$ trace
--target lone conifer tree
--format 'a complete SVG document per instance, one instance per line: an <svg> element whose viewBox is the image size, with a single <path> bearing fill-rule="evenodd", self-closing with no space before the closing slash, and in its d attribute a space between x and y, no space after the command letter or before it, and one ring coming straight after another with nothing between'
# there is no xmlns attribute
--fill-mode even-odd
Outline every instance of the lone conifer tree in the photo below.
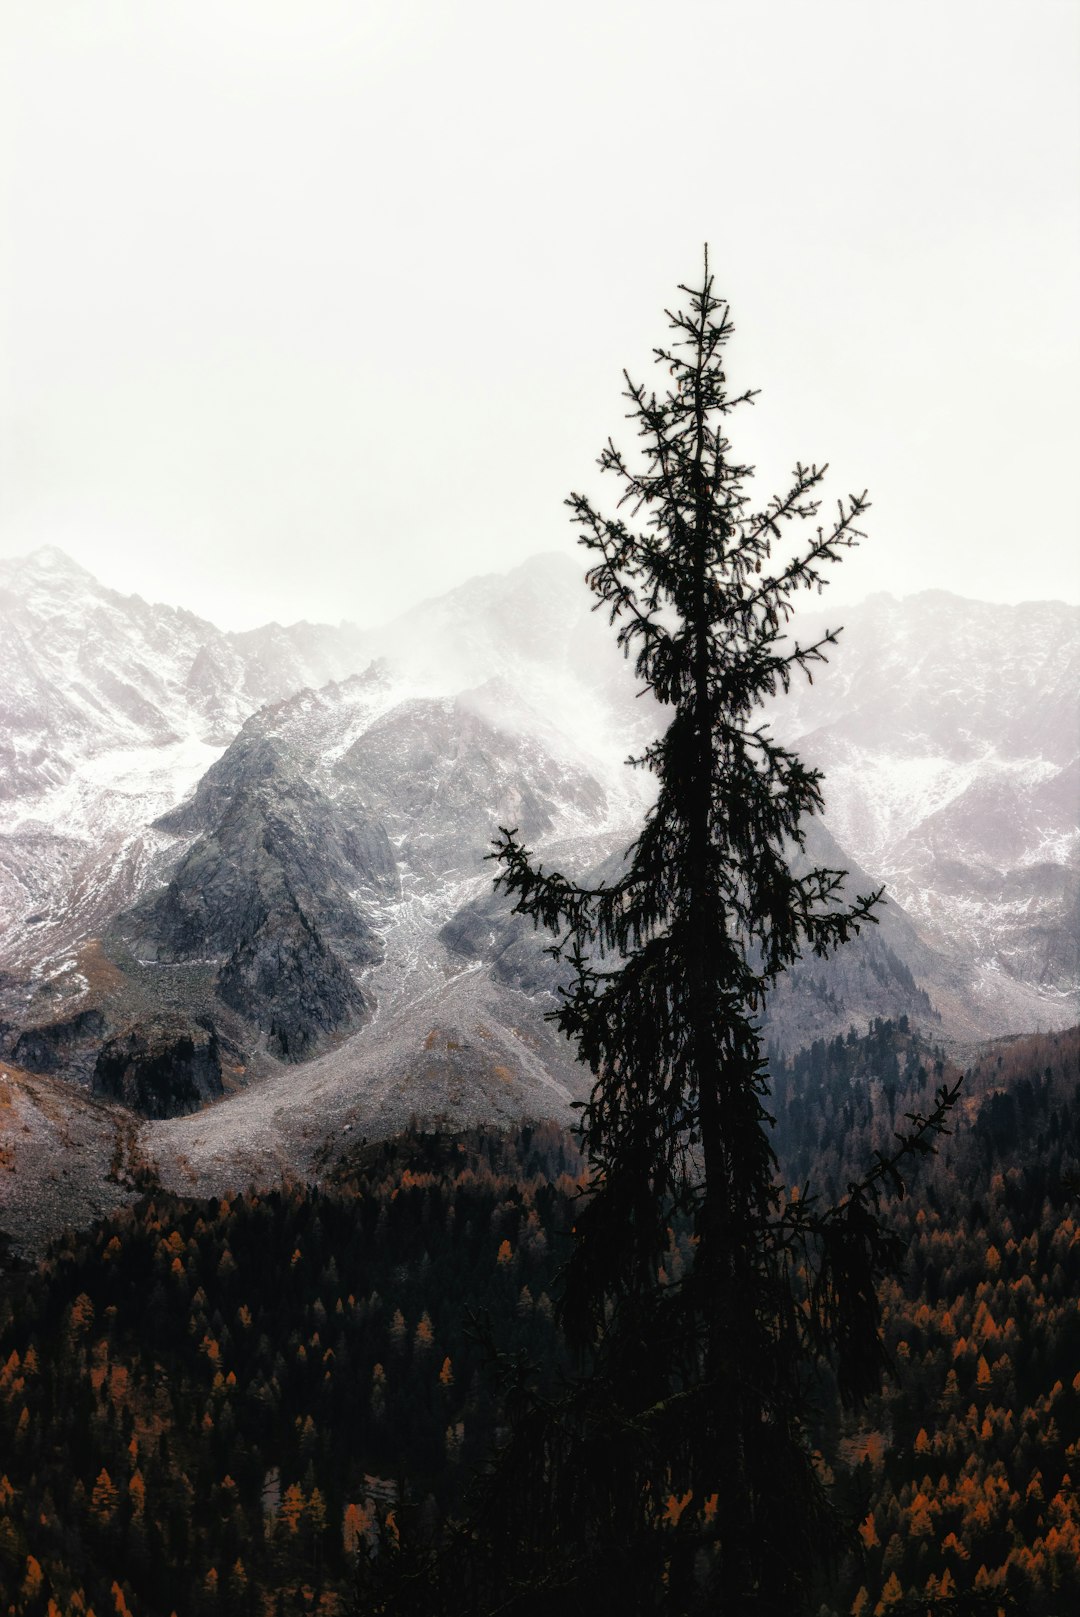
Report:
<svg viewBox="0 0 1080 1617"><path fill-rule="evenodd" d="M754 394L730 395L722 359L732 328L727 305L716 295L706 256L703 283L669 319L673 338L654 353L665 379L660 394L625 378L643 453L631 461L609 440L599 464L622 485L617 516L602 516L582 494L568 501L592 559L587 578L644 684L671 715L667 728L636 762L657 776L657 799L617 881L591 888L537 865L511 829L497 842L498 882L522 913L556 935L552 950L572 971L556 1018L595 1077L581 1132L593 1174L564 1276L562 1324L588 1367L564 1400L522 1414L502 1461L495 1507L521 1559L505 1608L686 1612L701 1607L731 1617L797 1610L831 1522L806 1435L808 1377L817 1359L831 1358L844 1399L857 1400L881 1380L876 1281L898 1261L899 1247L876 1217L875 1189L908 1150L924 1151L948 1104L914 1127L840 1206L822 1213L777 1187L759 1022L769 987L805 951L824 956L871 920L880 892L846 902L840 870L795 870L807 816L821 810L821 778L771 735L760 705L823 658L836 633L802 645L785 634L798 591L823 585L825 567L859 539L866 495L850 496L823 527L816 522L825 467L797 465L788 493L752 509L746 467L732 457L726 420ZM695 1260L676 1284L659 1276L671 1225L693 1229ZM784 525L808 521L810 536L783 558Z"/></svg>
<svg viewBox="0 0 1080 1617"><path fill-rule="evenodd" d="M897 1267L904 1248L877 1213L880 1186L902 1189L902 1159L930 1151L958 1091L946 1089L834 1208L782 1190L770 1138L760 1020L770 986L806 951L823 956L873 919L880 891L846 903L840 870L797 870L807 816L821 810L821 778L771 735L760 706L823 658L836 633L802 645L786 634L798 591L823 585L825 567L858 539L865 494L842 501L827 526L815 522L824 467L797 465L789 493L752 510L747 489L751 469L732 459L726 418L754 394L728 395L722 353L732 331L727 305L715 295L706 257L702 285L670 319L672 341L654 352L667 377L662 395L626 380L644 451L633 466L609 440L599 464L621 483L620 516L604 517L580 494L568 501L593 560L587 577L643 683L672 715L665 731L635 762L656 774L658 796L618 880L591 888L536 864L513 830L503 829L492 856L516 910L556 935L551 951L571 968L556 1019L595 1078L581 1130L592 1173L562 1277L561 1320L581 1367L554 1397L538 1393L526 1362L504 1363L509 1437L475 1492L470 1512L440 1551L405 1558L386 1589L364 1591L366 1611L527 1617L715 1613L723 1617L796 1617L837 1531L807 1434L817 1368L826 1360L847 1404L878 1388L884 1366L876 1285ZM673 1227L690 1233L695 1257L677 1278L662 1270ZM811 522L810 539L780 556L785 523Z"/></svg>

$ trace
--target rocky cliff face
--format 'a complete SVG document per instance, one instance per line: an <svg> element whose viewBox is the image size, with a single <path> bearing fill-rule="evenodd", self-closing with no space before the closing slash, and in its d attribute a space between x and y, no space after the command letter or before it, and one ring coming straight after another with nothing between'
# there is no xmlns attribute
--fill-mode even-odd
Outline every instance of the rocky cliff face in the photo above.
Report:
<svg viewBox="0 0 1080 1617"><path fill-rule="evenodd" d="M110 1037L101 1048L95 1063L92 1087L94 1095L116 1100L144 1117L160 1119L190 1114L223 1094L222 1070L217 1035L212 1026L204 1026L177 1016L160 1016Z"/></svg>
<svg viewBox="0 0 1080 1617"><path fill-rule="evenodd" d="M284 748L255 727L245 730L203 782L191 803L172 822L201 832L179 860L167 885L121 917L115 928L135 957L145 963L214 962L219 997L265 1034L271 1051L289 1060L304 1060L328 1036L360 1025L369 1010L357 976L380 957L378 938L355 895L395 889L397 871L385 829L369 816L341 813L329 797L309 782Z"/></svg>
<svg viewBox="0 0 1080 1617"><path fill-rule="evenodd" d="M70 1077L89 1081L98 1051L107 1030L106 1019L98 1009L86 1009L68 1018L27 1028L8 1041L7 1055L14 1064L38 1073L52 1074L61 1072Z"/></svg>
<svg viewBox="0 0 1080 1617"><path fill-rule="evenodd" d="M500 723L499 704L487 688L455 698L421 698L404 693L382 668L367 675L270 705L251 718L187 801L157 821L157 830L188 841L166 884L121 914L108 933L145 969L197 962L211 969L213 993L263 1035L269 1054L290 1061L306 1061L330 1040L354 1033L369 1017L376 1001L369 977L385 953L382 929L412 897L436 913L458 887L480 878L495 825L513 823L533 837L602 821L608 806L604 788L581 768Z"/></svg>

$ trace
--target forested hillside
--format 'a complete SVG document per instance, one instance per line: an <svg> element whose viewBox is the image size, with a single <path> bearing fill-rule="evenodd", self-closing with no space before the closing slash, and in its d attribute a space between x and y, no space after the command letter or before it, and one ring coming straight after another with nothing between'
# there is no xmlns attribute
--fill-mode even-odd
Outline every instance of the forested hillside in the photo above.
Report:
<svg viewBox="0 0 1080 1617"><path fill-rule="evenodd" d="M553 1367L558 1360L549 1293L567 1201L577 1190L577 1154L561 1132L544 1127L503 1138L411 1138L370 1149L325 1193L304 1186L199 1204L158 1193L119 1218L57 1246L36 1274L6 1280L0 1354L0 1583L14 1612L178 1613L338 1612L380 1514L392 1539L405 1516L411 1533L431 1532L493 1440L497 1416L485 1369L487 1350L469 1333L468 1311L488 1311L507 1349L526 1343Z"/></svg>
<svg viewBox="0 0 1080 1617"><path fill-rule="evenodd" d="M843 1601L828 1608L862 1617L907 1595L975 1590L1011 1599L1019 1613L1063 1615L1080 1609L1080 1217L1077 1202L1080 1149L1080 1040L1075 1031L996 1047L969 1075L955 1138L892 1214L910 1246L903 1277L884 1293L886 1332L898 1379L839 1445L841 1459L854 1468L849 1498L862 1496L861 1557L848 1568ZM878 1086L856 1086L848 1128L857 1144ZM880 1085L880 1099L888 1106L891 1079Z"/></svg>
<svg viewBox="0 0 1080 1617"><path fill-rule="evenodd" d="M132 1209L55 1247L38 1270L4 1275L0 1304L0 1611L25 1617L132 1612L134 1617L349 1611L361 1556L435 1536L498 1432L500 1417L481 1316L502 1348L526 1348L555 1374L561 1354L551 1303L582 1168L571 1139L550 1125L503 1135L408 1135L388 1145L361 1146L333 1182L197 1203L154 1190ZM821 1438L858 1547L820 1598L824 1613L882 1612L908 1596L980 1589L1037 1617L1074 1610L1080 1598L1080 1312L1080 1219L1072 1202L1080 1156L1080 1041L1076 1032L997 1045L970 1070L954 1133L890 1211L911 1245L904 1277L885 1292L886 1329L899 1377L860 1417L843 1417L824 1389ZM847 1178L952 1069L903 1024L877 1022L868 1036L821 1043L773 1073L776 1140L789 1178L843 1193ZM677 1279L687 1244L673 1234L664 1273ZM671 1525L711 1503L670 1500Z"/></svg>

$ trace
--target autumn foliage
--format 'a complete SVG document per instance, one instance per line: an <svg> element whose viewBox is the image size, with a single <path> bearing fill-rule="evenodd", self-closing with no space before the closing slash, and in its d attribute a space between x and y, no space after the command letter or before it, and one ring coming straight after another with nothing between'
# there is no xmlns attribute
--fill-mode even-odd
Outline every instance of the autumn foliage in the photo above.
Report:
<svg viewBox="0 0 1080 1617"><path fill-rule="evenodd" d="M84 1614L342 1613L348 1609L360 1561L393 1550L405 1517L411 1534L431 1535L494 1438L499 1414L485 1373L486 1351L469 1331L469 1309L505 1322L502 1339L510 1350L528 1341L554 1366L559 1356L548 1289L581 1162L562 1131L542 1125L505 1138L414 1136L369 1149L323 1191L300 1185L202 1203L158 1193L109 1223L60 1243L36 1273L5 1276L0 1307L0 1614Z"/></svg>
<svg viewBox="0 0 1080 1617"><path fill-rule="evenodd" d="M501 1345L556 1368L561 1352L551 1304L582 1169L570 1138L547 1125L505 1136L411 1136L360 1151L333 1182L198 1202L157 1193L103 1225L58 1244L37 1271L5 1273L0 1284L0 1617L141 1617L350 1612L359 1576L409 1544L434 1540L460 1507L469 1475L498 1438L502 1417L479 1324L486 1309ZM1080 1212L1075 1200L1080 1159L1080 1039L1076 1032L999 1044L971 1065L956 1130L890 1215L911 1244L903 1278L883 1291L886 1337L898 1376L856 1421L844 1415L827 1379L819 1390L821 1451L852 1533L850 1554L814 1599L813 1615L873 1617L924 1599L946 1613L955 1595L980 1591L1002 1607L1041 1617L1080 1609ZM778 1151L793 1180L810 1157L829 1191L952 1068L903 1024L885 1023L773 1065ZM717 1508L714 1499L671 1494L663 1516L672 1534ZM672 1227L661 1263L661 1284L676 1280L693 1254L691 1232Z"/></svg>

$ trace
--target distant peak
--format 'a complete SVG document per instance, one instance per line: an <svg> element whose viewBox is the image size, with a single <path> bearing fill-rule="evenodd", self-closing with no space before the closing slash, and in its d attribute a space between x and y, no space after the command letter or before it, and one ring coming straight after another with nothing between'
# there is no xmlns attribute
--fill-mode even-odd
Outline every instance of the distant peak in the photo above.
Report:
<svg viewBox="0 0 1080 1617"><path fill-rule="evenodd" d="M969 611L974 608L995 614L1014 613L1036 607L1066 607L1070 604L1060 599L1028 597L1012 601L991 600L980 596L961 595L955 591L939 587L933 587L900 596L876 595L868 598L870 602L889 601L902 609L943 609Z"/></svg>
<svg viewBox="0 0 1080 1617"><path fill-rule="evenodd" d="M93 574L76 562L63 550L55 545L49 544L40 547L24 555L10 558L12 564L21 570L54 575L64 575L81 579L93 579Z"/></svg>

